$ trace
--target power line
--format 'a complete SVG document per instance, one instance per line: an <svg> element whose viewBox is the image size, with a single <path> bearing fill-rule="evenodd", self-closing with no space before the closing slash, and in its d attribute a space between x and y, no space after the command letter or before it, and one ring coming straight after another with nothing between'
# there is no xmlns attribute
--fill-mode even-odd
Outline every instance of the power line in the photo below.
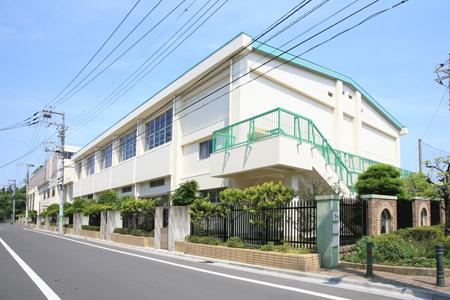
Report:
<svg viewBox="0 0 450 300"><path fill-rule="evenodd" d="M443 153L445 153L449 155L450 155L450 153L447 149L447 151L436 147L429 144L423 141L422 140L422 144L426 145L431 148L435 150L439 151Z"/></svg>
<svg viewBox="0 0 450 300"><path fill-rule="evenodd" d="M177 49L184 41L196 31L205 21L204 21L186 37L155 65L142 76L130 87L129 86L131 82L128 83L123 90L116 93L116 99L112 99L110 104L109 104L100 111L103 111L112 105L116 101L119 99L127 92L146 76L158 65L171 53ZM289 11L282 16L267 29L257 37L262 37L275 28L283 22L288 18L298 11L312 0L307 1L302 1ZM195 22L163 51L159 56L148 65L150 66L154 62L167 50L187 32L201 17ZM179 93L182 94L201 81L214 71L209 71L199 79L181 92ZM249 46L251 45L251 41L247 46L245 46L238 52L220 64L217 68L219 68L223 65L230 61L233 57L237 56ZM143 69L132 81L142 74L148 66ZM96 114L86 122L84 124L90 121L100 114ZM114 94L117 89L110 94L102 101L106 101L108 97L112 94ZM176 33L167 41L169 41L178 33ZM128 77L121 85L125 83L130 77ZM188 20L182 27L188 23ZM212 5L214 6L217 1ZM143 65L145 65L145 61Z"/></svg>
<svg viewBox="0 0 450 300"><path fill-rule="evenodd" d="M63 93L67 90L67 89L82 73L100 52L122 25L140 2L142 0L137 0L135 3L125 16L117 26L116 26L112 32L97 50L94 54L69 83L52 99L50 101L46 106L48 106L54 101Z"/></svg>
<svg viewBox="0 0 450 300"><path fill-rule="evenodd" d="M84 84L80 86L102 63L122 44L120 43L92 70L73 88L62 98L53 106L59 105L71 98L97 78L107 70L121 58L132 49L164 21L177 9L187 0L183 0L176 6L167 14L154 25L129 47L104 68L90 79ZM154 8L150 11L148 15L153 12L162 0L160 0ZM129 36L128 34L127 36L123 41Z"/></svg>
<svg viewBox="0 0 450 300"><path fill-rule="evenodd" d="M403 3L408 1L403 1L398 4L386 9L384 9L373 14L363 20L333 36L325 41L319 44L322 45L347 32L361 25L371 19L398 6ZM315 46L310 48L306 51L299 55L293 56L293 58L289 60L284 61L279 65L269 70L264 73L265 74L295 59L307 52L311 51L316 48ZM146 131L144 131L136 135L136 142L140 141L141 139L146 138ZM234 90L253 81L257 79L257 78L253 78L252 80L248 81L233 89ZM351 14L352 16L370 6L370 4ZM122 136L124 136L136 130L136 127L133 127L132 129L124 133ZM217 98L213 99L202 106L202 107L211 103L219 98L223 96L222 94ZM182 118L196 110L200 109L196 107L196 109L185 114L178 119ZM123 146L120 144L112 149L113 151ZM81 167L84 167L88 164L81 162ZM180 113L180 111L173 113L173 116ZM232 90L225 93L224 95L231 92ZM378 2L379 1L375 1L371 4ZM262 75L264 74L260 74L258 78ZM222 87L215 91L222 89ZM189 107L194 104L187 106Z"/></svg>

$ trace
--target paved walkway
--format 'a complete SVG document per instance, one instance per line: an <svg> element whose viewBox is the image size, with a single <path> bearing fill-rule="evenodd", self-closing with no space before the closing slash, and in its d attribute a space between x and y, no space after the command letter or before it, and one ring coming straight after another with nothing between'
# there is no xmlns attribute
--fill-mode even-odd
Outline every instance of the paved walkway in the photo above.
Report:
<svg viewBox="0 0 450 300"><path fill-rule="evenodd" d="M365 280L376 283L388 284L405 286L413 288L422 288L430 290L443 292L446 293L450 293L450 279L448 276L446 279L447 286L442 288L435 285L436 277L432 276L418 276L416 275L412 276L395 274L386 272L374 271L374 276L371 278L367 278L365 275L365 270L358 269L344 268L339 268L331 271L323 270L319 272L320 275L336 277L336 280L348 279Z"/></svg>

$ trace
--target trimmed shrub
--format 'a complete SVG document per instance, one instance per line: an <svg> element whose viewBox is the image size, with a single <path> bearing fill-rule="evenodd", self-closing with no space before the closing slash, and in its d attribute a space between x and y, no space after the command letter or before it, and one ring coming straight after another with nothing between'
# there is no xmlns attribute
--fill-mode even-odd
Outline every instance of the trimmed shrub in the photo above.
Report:
<svg viewBox="0 0 450 300"><path fill-rule="evenodd" d="M143 237L152 237L154 236L154 232L153 231L151 232L140 229L122 228L115 228L113 232L119 234L136 236Z"/></svg>
<svg viewBox="0 0 450 300"><path fill-rule="evenodd" d="M198 244L215 245L219 245L220 243L220 242L217 238L213 237L205 236L189 236L185 239L189 242Z"/></svg>
<svg viewBox="0 0 450 300"><path fill-rule="evenodd" d="M73 228L73 224L64 224L63 227L66 228Z"/></svg>
<svg viewBox="0 0 450 300"><path fill-rule="evenodd" d="M376 194L397 196L403 194L402 183L400 178L400 174L399 170L392 166L384 164L376 164L371 166L365 171L358 176L358 179L355 185L356 190L359 195L370 194Z"/></svg>
<svg viewBox="0 0 450 300"><path fill-rule="evenodd" d="M95 231L100 231L100 226L83 225L82 225L81 228L82 230Z"/></svg>
<svg viewBox="0 0 450 300"><path fill-rule="evenodd" d="M177 206L187 206L191 205L198 196L199 186L197 181L193 180L192 181L188 181L180 185L171 196L172 205Z"/></svg>
<svg viewBox="0 0 450 300"><path fill-rule="evenodd" d="M244 242L241 238L237 237L230 237L227 241L226 243L227 247L236 248L246 248L246 246Z"/></svg>

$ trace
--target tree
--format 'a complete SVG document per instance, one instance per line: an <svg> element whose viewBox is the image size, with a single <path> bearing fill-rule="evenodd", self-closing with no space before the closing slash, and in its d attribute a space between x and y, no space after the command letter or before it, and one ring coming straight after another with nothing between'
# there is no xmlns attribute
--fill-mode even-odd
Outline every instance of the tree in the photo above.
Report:
<svg viewBox="0 0 450 300"><path fill-rule="evenodd" d="M194 200L198 198L199 185L198 185L197 181L193 180L192 181L188 181L180 185L176 190L171 196L171 199L172 205L177 206L187 206L191 205L194 201Z"/></svg>
<svg viewBox="0 0 450 300"><path fill-rule="evenodd" d="M445 236L450 236L450 156L445 157L441 157L437 158L432 162L428 161L424 162L426 167L431 170L432 174L432 178L434 178L434 183L438 190L440 198L442 198L444 202L445 216Z"/></svg>
<svg viewBox="0 0 450 300"><path fill-rule="evenodd" d="M403 190L401 198L409 200L415 197L423 197L431 199L439 198L439 192L436 186L432 183L430 178L425 175L421 173L412 173L412 174L402 179L402 184Z"/></svg>
<svg viewBox="0 0 450 300"><path fill-rule="evenodd" d="M356 190L359 195L370 194L376 194L397 196L401 195L402 191L402 183L400 177L400 173L398 169L392 166L384 164L376 164L371 166L365 171L358 176L358 180L355 185Z"/></svg>

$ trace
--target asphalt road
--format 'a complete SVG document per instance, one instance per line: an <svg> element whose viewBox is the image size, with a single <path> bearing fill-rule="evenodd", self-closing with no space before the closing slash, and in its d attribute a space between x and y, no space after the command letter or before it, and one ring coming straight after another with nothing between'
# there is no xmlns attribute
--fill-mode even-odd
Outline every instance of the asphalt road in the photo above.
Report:
<svg viewBox="0 0 450 300"><path fill-rule="evenodd" d="M150 253L89 241L56 236L52 234L26 230L19 226L12 226L8 224L0 224L0 299L44 299L48 298L75 299L254 299L262 300L271 299L393 299L383 295L340 288L331 283L310 283L213 264L201 260L180 258L156 253ZM17 260L23 260L22 265Z"/></svg>

